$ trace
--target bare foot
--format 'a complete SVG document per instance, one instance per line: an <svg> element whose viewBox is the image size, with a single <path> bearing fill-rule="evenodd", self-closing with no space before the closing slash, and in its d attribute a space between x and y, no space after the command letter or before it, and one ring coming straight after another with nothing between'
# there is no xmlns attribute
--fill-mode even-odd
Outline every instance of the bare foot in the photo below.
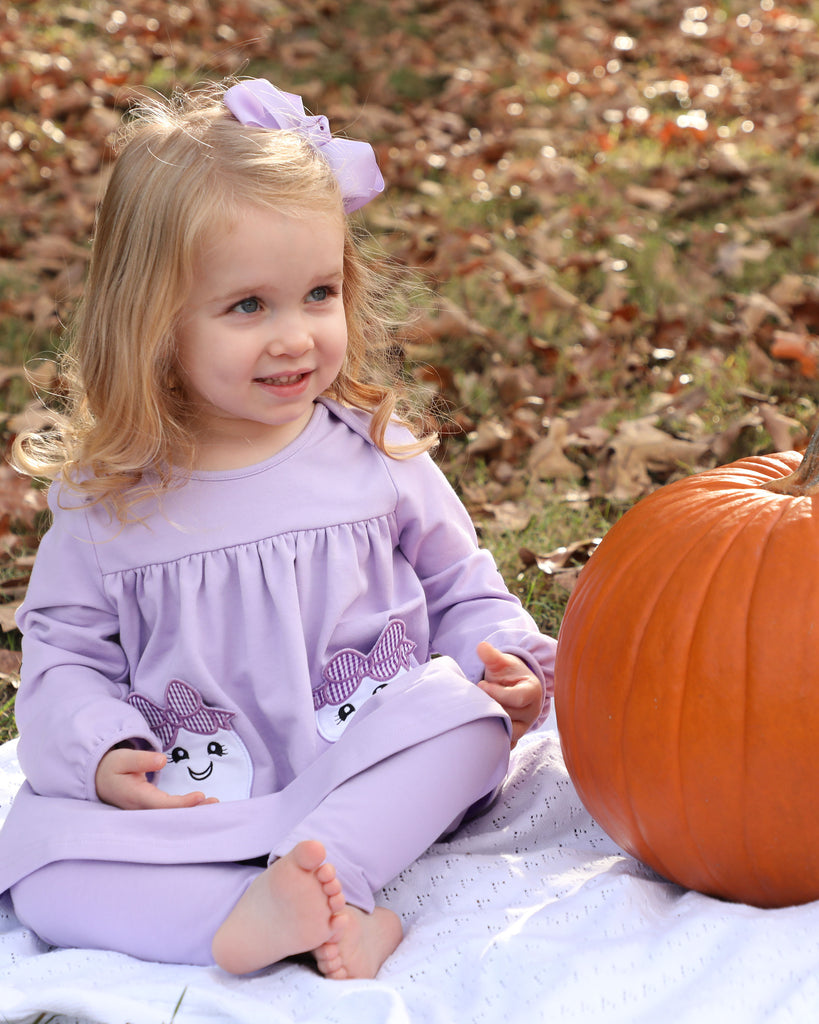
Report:
<svg viewBox="0 0 819 1024"><path fill-rule="evenodd" d="M374 979L381 966L401 942L403 935L401 921L393 911L377 906L371 915L355 907L347 905L333 916L334 936L315 950L314 955L320 972L330 979Z"/></svg>
<svg viewBox="0 0 819 1024"><path fill-rule="evenodd" d="M321 842L311 840L298 843L292 851L274 862L252 882L218 930L211 945L216 964L232 974L244 974L263 968L289 956L313 950L333 940L340 923L335 918L345 908L345 900L333 866L324 862L326 851Z"/></svg>

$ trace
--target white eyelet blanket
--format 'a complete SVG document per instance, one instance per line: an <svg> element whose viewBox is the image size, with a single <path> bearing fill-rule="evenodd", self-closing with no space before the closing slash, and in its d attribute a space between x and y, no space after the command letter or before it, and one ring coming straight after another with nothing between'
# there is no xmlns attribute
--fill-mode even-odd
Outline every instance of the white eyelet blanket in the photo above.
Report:
<svg viewBox="0 0 819 1024"><path fill-rule="evenodd" d="M62 1024L211 1024L527 1024L575 1021L632 1024L794 1022L805 1024L819 1019L819 904L771 911L724 903L668 884L615 847L584 811L567 776L554 727L550 723L520 743L503 794L491 813L465 827L452 841L437 844L382 892L379 901L402 915L406 938L375 981L328 982L305 964L288 962L246 979L231 977L217 969L145 963L120 954L48 948L16 921L6 895L0 902L0 1022L32 1024L40 1012ZM21 778L13 741L0 748L0 817L4 816Z"/></svg>

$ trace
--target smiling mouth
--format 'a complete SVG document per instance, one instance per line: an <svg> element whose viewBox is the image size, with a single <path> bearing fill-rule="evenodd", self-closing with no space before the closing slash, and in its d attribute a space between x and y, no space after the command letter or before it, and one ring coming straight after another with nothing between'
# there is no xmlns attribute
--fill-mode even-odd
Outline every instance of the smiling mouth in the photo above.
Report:
<svg viewBox="0 0 819 1024"><path fill-rule="evenodd" d="M209 762L207 769L201 772L197 772L190 768L187 769L192 778L197 781L202 781L208 778L211 774L213 770L213 762Z"/></svg>
<svg viewBox="0 0 819 1024"><path fill-rule="evenodd" d="M286 386L296 384L300 382L307 376L307 372L301 372L292 374L260 378L256 378L256 382L270 386Z"/></svg>

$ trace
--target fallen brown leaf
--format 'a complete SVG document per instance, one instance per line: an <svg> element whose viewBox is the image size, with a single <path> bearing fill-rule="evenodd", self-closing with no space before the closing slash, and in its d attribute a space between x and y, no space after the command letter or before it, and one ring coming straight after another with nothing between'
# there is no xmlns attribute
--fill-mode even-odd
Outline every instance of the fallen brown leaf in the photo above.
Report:
<svg viewBox="0 0 819 1024"><path fill-rule="evenodd" d="M15 613L22 603L22 596L20 598L10 602L0 604L0 631L7 632L16 629Z"/></svg>
<svg viewBox="0 0 819 1024"><path fill-rule="evenodd" d="M804 333L780 330L774 330L770 352L773 357L780 359L792 360L797 363L803 376L809 379L816 379L819 353L819 341Z"/></svg>
<svg viewBox="0 0 819 1024"><path fill-rule="evenodd" d="M0 675L7 676L18 672L22 663L22 652L9 650L0 648Z"/></svg>
<svg viewBox="0 0 819 1024"><path fill-rule="evenodd" d="M528 458L528 466L532 474L543 480L552 479L576 479L582 476L582 469L564 454L564 448L570 431L567 421L558 417L551 421L547 436L536 442L531 448Z"/></svg>

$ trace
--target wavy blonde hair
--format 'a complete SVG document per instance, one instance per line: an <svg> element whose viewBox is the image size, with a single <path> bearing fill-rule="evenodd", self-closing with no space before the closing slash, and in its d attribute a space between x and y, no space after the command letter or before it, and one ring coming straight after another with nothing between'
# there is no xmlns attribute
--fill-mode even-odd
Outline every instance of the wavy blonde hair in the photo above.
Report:
<svg viewBox="0 0 819 1024"><path fill-rule="evenodd" d="M150 100L139 107L123 130L123 144L98 214L86 289L66 337L63 367L67 388L66 408L51 431L22 433L12 449L15 466L29 475L61 480L91 502L103 502L123 523L139 517L133 510L143 499L185 480L196 462L197 442L192 407L177 369L176 328L191 282L195 256L207 239L233 225L241 209L253 204L295 217L321 212L343 216L340 188L327 162L300 132L246 127L233 118L220 99L228 83L168 100ZM372 413L371 434L376 445L396 458L432 447L436 435L424 432L424 403L419 390L404 378L396 351L397 330L404 321L395 301L403 289L387 259L372 257L362 234L345 218L343 296L348 326L348 348L342 371L325 394L343 403ZM384 434L393 417L415 426L419 443L394 450L387 445Z"/></svg>

